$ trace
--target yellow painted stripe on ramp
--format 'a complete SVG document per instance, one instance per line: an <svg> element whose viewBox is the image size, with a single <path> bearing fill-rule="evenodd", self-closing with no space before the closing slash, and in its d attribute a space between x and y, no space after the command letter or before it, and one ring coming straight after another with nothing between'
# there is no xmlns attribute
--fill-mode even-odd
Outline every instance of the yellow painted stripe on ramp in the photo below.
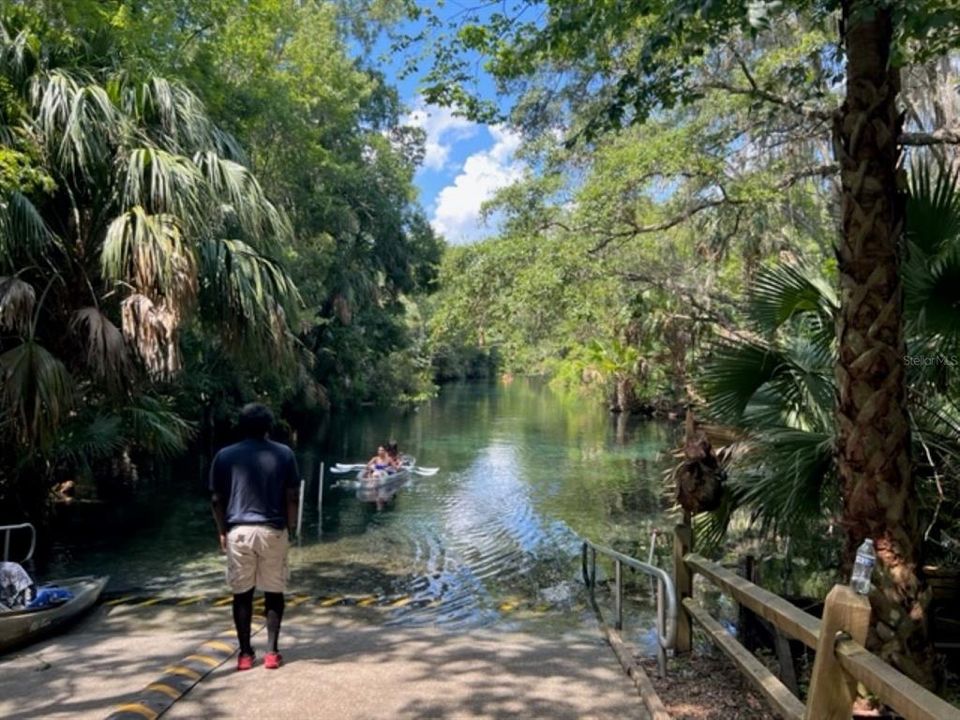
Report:
<svg viewBox="0 0 960 720"><path fill-rule="evenodd" d="M193 680L199 680L203 675L199 672L190 668L180 665L167 667L165 670L166 673L187 677Z"/></svg>
<svg viewBox="0 0 960 720"><path fill-rule="evenodd" d="M391 603L389 607L402 607L407 605L414 600L411 596L407 596L398 599Z"/></svg>
<svg viewBox="0 0 960 720"><path fill-rule="evenodd" d="M334 598L329 598L320 602L320 607L329 607L343 601L345 599L342 597L332 597Z"/></svg>
<svg viewBox="0 0 960 720"><path fill-rule="evenodd" d="M209 647L226 653L231 654L236 650L233 646L224 642L216 640L211 640L204 643L201 647Z"/></svg>
<svg viewBox="0 0 960 720"><path fill-rule="evenodd" d="M177 606L185 606L197 603L202 601L206 597L202 595L198 596L184 599L177 602Z"/></svg>
<svg viewBox="0 0 960 720"><path fill-rule="evenodd" d="M377 602L377 596L369 596L358 600L357 605L360 606L369 606Z"/></svg>
<svg viewBox="0 0 960 720"><path fill-rule="evenodd" d="M127 595L104 603L105 606L115 606L121 604L130 600L136 597L136 595Z"/></svg>
<svg viewBox="0 0 960 720"><path fill-rule="evenodd" d="M183 693L175 688L167 684L159 682L155 682L145 687L145 691L155 691L166 695L172 699L175 700L179 699Z"/></svg>
<svg viewBox="0 0 960 720"><path fill-rule="evenodd" d="M306 602L311 599L309 595L301 595L293 598L287 603L289 607L295 607Z"/></svg>
<svg viewBox="0 0 960 720"><path fill-rule="evenodd" d="M153 605L158 603L164 600L164 597L157 597L151 598L145 601L131 605L131 607L136 608L145 607Z"/></svg>
<svg viewBox="0 0 960 720"><path fill-rule="evenodd" d="M222 660L206 655L192 654L184 658L183 662L194 661L200 662L212 668L216 667L221 664Z"/></svg>
<svg viewBox="0 0 960 720"><path fill-rule="evenodd" d="M177 664L166 666L159 678L136 693L130 696L128 704L120 706L108 716L108 720L128 720L141 717L154 720L164 713L175 703L194 685L213 672L215 668L223 664L236 650L230 643L211 638L198 647L193 654L187 656ZM263 630L264 624L255 622L251 628L251 635L255 635ZM233 635L233 629L225 629L222 635Z"/></svg>
<svg viewBox="0 0 960 720"><path fill-rule="evenodd" d="M227 596L219 599L214 602L212 606L219 607L224 606L232 602L234 596L230 595L232 596Z"/></svg>
<svg viewBox="0 0 960 720"><path fill-rule="evenodd" d="M158 717L158 713L146 706L140 703L129 703L117 707L114 713L123 713L127 712L137 714L149 720L154 720Z"/></svg>

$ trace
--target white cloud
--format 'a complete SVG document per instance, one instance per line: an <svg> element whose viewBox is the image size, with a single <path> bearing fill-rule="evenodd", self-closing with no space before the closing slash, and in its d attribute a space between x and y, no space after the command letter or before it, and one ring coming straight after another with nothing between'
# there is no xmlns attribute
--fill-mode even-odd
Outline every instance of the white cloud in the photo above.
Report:
<svg viewBox="0 0 960 720"><path fill-rule="evenodd" d="M425 155L423 165L427 169L439 171L446 166L452 146L458 141L473 136L479 130L479 125L465 118L456 116L450 108L427 106L419 101L412 112L403 119L403 124L421 128L426 132Z"/></svg>
<svg viewBox="0 0 960 720"><path fill-rule="evenodd" d="M467 158L461 171L451 184L443 188L437 195L435 212L431 223L434 229L452 243L465 243L477 240L484 234L480 214L482 204L493 197L496 191L520 179L523 172L523 164L514 158L515 151L519 148L521 137L503 126L490 126L488 130L494 141L494 145L488 149L474 154Z"/></svg>

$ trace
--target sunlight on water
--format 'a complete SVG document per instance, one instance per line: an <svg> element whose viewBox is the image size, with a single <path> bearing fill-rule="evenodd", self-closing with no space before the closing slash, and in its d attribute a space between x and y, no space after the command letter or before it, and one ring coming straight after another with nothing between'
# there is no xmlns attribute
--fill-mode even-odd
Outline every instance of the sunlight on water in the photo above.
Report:
<svg viewBox="0 0 960 720"><path fill-rule="evenodd" d="M378 610L384 622L406 624L436 623L468 627L494 623L576 622L589 611L579 575L580 538L589 538L645 560L652 528L667 528L661 495L663 463L658 456L671 442L672 430L659 422L620 422L590 402L565 404L541 384L517 382L505 387L467 384L446 387L439 398L413 413L366 412L334 419L298 448L302 474L307 481L303 537L291 552L291 590L321 597L373 595L399 604ZM223 566L200 479L151 502L152 515L134 537L121 543L107 537L60 548L52 572L110 572L112 591L154 592L178 596L224 593ZM328 472L333 463L362 461L391 437L424 466L440 466L438 474L367 492L337 485L341 477ZM326 465L321 525L318 515L317 477L321 461Z"/></svg>

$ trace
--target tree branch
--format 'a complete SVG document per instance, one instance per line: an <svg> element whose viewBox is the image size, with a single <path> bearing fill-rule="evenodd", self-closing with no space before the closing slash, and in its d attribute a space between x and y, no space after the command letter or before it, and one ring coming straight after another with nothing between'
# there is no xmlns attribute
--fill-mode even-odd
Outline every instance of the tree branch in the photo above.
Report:
<svg viewBox="0 0 960 720"><path fill-rule="evenodd" d="M794 102L768 91L760 89L755 84L751 87L743 87L726 82L710 81L701 85L702 89L721 90L733 94L750 96L788 109L808 119L820 121L829 121L832 117L832 111L805 105L801 103ZM747 78L753 83L752 77Z"/></svg>
<svg viewBox="0 0 960 720"><path fill-rule="evenodd" d="M900 141L903 146L928 146L950 144L960 144L960 128L939 128L930 132L905 132L900 134Z"/></svg>

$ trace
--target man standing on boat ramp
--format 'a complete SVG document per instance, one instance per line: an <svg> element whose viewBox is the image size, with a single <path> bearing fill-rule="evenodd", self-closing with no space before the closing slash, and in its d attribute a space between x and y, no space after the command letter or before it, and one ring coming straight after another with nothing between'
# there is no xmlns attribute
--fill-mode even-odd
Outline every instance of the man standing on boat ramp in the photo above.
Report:
<svg viewBox="0 0 960 720"><path fill-rule="evenodd" d="M283 662L278 649L278 639L284 608L284 593L288 575L287 556L289 545L288 528L294 526L297 514L299 475L294 453L288 446L267 439L273 424L273 414L263 404L250 403L239 414L239 430L244 439L219 451L212 462L209 483L221 550L227 558L227 581L233 594L233 615L239 643L238 670L252 669L255 655L250 641L255 588L264 590L268 645L263 667L276 670Z"/></svg>

